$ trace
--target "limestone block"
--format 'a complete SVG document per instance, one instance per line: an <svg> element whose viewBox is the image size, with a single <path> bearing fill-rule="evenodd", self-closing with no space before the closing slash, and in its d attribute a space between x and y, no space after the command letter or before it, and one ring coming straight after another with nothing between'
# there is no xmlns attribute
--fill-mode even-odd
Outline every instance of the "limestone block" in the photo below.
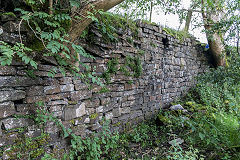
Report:
<svg viewBox="0 0 240 160"><path fill-rule="evenodd" d="M46 99L46 97L42 96L34 96L32 97L26 97L26 103L31 103L29 104L41 101L45 101Z"/></svg>
<svg viewBox="0 0 240 160"><path fill-rule="evenodd" d="M43 95L43 86L32 86L28 88L27 91L27 95L30 96L34 96Z"/></svg>
<svg viewBox="0 0 240 160"><path fill-rule="evenodd" d="M92 91L87 90L83 90L81 91L77 91L71 92L71 96L70 94L71 97L71 100L76 101L89 98L92 96Z"/></svg>
<svg viewBox="0 0 240 160"><path fill-rule="evenodd" d="M14 21L9 21L5 23L4 22L4 26L3 24L4 31L12 33L14 32L17 33L19 32L19 23L13 22ZM25 26L26 25L21 25L20 31L22 32L26 32L27 30Z"/></svg>
<svg viewBox="0 0 240 160"><path fill-rule="evenodd" d="M0 121L0 137L2 136L2 121ZM2 144L3 141L2 142L0 138L0 146L1 147L3 146L3 142Z"/></svg>
<svg viewBox="0 0 240 160"><path fill-rule="evenodd" d="M0 37L0 41L3 41L7 43L13 44L20 43L20 38L19 34L15 33L11 33L5 32L5 29L3 29L3 32ZM22 38L23 41L26 41L26 36L23 35Z"/></svg>
<svg viewBox="0 0 240 160"><path fill-rule="evenodd" d="M14 76L8 76L4 77L0 77L0 87L13 87L22 86L20 87L28 86L32 86L42 84L43 82L41 78L32 79L28 77Z"/></svg>
<svg viewBox="0 0 240 160"><path fill-rule="evenodd" d="M133 95L137 92L135 90L131 90L129 91L124 91L124 96L128 96Z"/></svg>
<svg viewBox="0 0 240 160"><path fill-rule="evenodd" d="M120 121L127 122L130 116L130 114L125 114L123 115L117 119Z"/></svg>
<svg viewBox="0 0 240 160"><path fill-rule="evenodd" d="M113 117L119 117L121 115L120 110L120 108L115 108L113 110L112 109Z"/></svg>
<svg viewBox="0 0 240 160"><path fill-rule="evenodd" d="M5 103L0 103L0 119L3 118L9 117L9 116L13 115L16 111L15 112L15 107L13 102L3 102Z"/></svg>
<svg viewBox="0 0 240 160"><path fill-rule="evenodd" d="M0 75L16 75L16 68L12 66L0 66Z"/></svg>
<svg viewBox="0 0 240 160"><path fill-rule="evenodd" d="M51 94L60 93L61 91L60 90L60 86L58 85L54 86L48 86L44 87L44 93L47 94Z"/></svg>
<svg viewBox="0 0 240 160"><path fill-rule="evenodd" d="M18 100L23 99L26 97L26 92L21 90L11 90L13 91L9 90L11 91L0 91L0 102L9 101L14 101Z"/></svg>
<svg viewBox="0 0 240 160"><path fill-rule="evenodd" d="M72 84L72 77L63 77L59 79L60 84Z"/></svg>
<svg viewBox="0 0 240 160"><path fill-rule="evenodd" d="M107 98L100 98L101 104L102 105L104 105L109 104L111 99L109 97Z"/></svg>
<svg viewBox="0 0 240 160"><path fill-rule="evenodd" d="M67 101L63 100L55 100L57 101L52 101L48 102L48 105L52 106L57 105L66 105L69 103Z"/></svg>
<svg viewBox="0 0 240 160"><path fill-rule="evenodd" d="M86 114L85 103L83 103L81 104L79 106L79 104L72 107L69 106L64 108L64 119L65 121L74 119L80 117L81 117Z"/></svg>
<svg viewBox="0 0 240 160"><path fill-rule="evenodd" d="M142 111L140 110L136 111L135 111L131 113L130 119L134 119L138 117L143 115Z"/></svg>
<svg viewBox="0 0 240 160"><path fill-rule="evenodd" d="M113 118L113 113L111 112L107 113L105 116L106 120L109 120Z"/></svg>
<svg viewBox="0 0 240 160"><path fill-rule="evenodd" d="M86 136L86 132L87 126L83 124L84 125L79 125L73 128L73 133L78 136L85 137Z"/></svg>
<svg viewBox="0 0 240 160"><path fill-rule="evenodd" d="M76 91L81 90L88 89L88 86L84 83L79 80L75 80L74 82L75 86L75 90L78 90Z"/></svg>
<svg viewBox="0 0 240 160"><path fill-rule="evenodd" d="M98 106L100 107L96 108L96 112L99 113L103 113L103 106Z"/></svg>
<svg viewBox="0 0 240 160"><path fill-rule="evenodd" d="M16 128L25 127L33 124L33 120L24 118L10 118L2 120L2 125L4 129L8 130Z"/></svg>
<svg viewBox="0 0 240 160"><path fill-rule="evenodd" d="M130 107L125 107L127 108L120 108L120 114L123 114L130 113L131 110Z"/></svg>
<svg viewBox="0 0 240 160"><path fill-rule="evenodd" d="M67 84L65 85L61 85L60 88L61 92L69 92L74 91L74 85L72 84Z"/></svg>
<svg viewBox="0 0 240 160"><path fill-rule="evenodd" d="M76 109L76 117L81 117L86 114L85 105L85 103L80 104L82 105L78 105L78 107Z"/></svg>

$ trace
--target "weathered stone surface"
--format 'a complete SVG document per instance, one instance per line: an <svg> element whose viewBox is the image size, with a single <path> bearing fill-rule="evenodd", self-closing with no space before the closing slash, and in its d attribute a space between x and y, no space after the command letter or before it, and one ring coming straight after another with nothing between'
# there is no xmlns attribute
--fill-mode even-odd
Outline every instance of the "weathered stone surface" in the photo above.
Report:
<svg viewBox="0 0 240 160"><path fill-rule="evenodd" d="M16 68L12 66L0 66L0 75L5 75L3 76L10 75L15 75L16 73Z"/></svg>
<svg viewBox="0 0 240 160"><path fill-rule="evenodd" d="M69 103L67 101L63 100L55 100L57 101L52 101L48 102L48 105L52 106L59 105L66 105Z"/></svg>
<svg viewBox="0 0 240 160"><path fill-rule="evenodd" d="M65 107L64 112L64 120L70 120L76 118L81 117L86 114L85 103L82 103L82 104L70 107L69 105L69 107Z"/></svg>
<svg viewBox="0 0 240 160"><path fill-rule="evenodd" d="M22 63L14 61L12 66L0 67L0 136L6 137L5 130L21 126L28 126L29 130L24 135L28 137L33 137L40 134L39 129L30 129L32 124L28 124L28 119L13 119L11 115L15 114L23 116L29 114L35 113L36 109L36 102L43 101L46 105L47 110L60 120L66 128L71 128L78 135L85 136L95 130L102 128L100 121L103 117L110 120L111 124L118 124L118 126L111 126L117 129L123 129L128 126L127 124L133 125L150 118L157 114L158 110L162 107L168 108L169 104L177 97L181 96L191 87L195 84L194 78L197 74L207 70L207 60L202 53L202 51L197 51L192 41L188 40L182 43L162 31L162 28L157 26L138 22L140 39L136 40L130 36L134 34L129 30L119 30L119 37L124 36L115 43L105 43L103 38L95 28L91 28L95 34L94 38L91 45L84 40L80 40L80 44L92 55L97 55L96 59L85 58L81 56L80 60L91 69L95 69L96 75L100 76L108 69L110 60L116 58L119 62L117 66L118 72L110 74L111 80L105 89L94 83L85 84L83 81L92 80L73 77L68 73L65 78L60 74L59 70L54 78L48 78L48 71L56 66L56 61L47 57L39 58L40 63L35 78L26 77L26 70L32 69ZM138 56L141 60L142 70L143 74L139 77L129 76L119 70L121 66L125 66L129 71L130 74L134 74L133 68L140 69L132 66L132 70L126 65L126 56L134 57ZM16 32L16 22L7 22L4 26L0 26L3 32L0 37L0 40L4 39L10 43L14 43L19 40L19 35L11 32ZM63 149L68 144L59 137L60 132L53 123L48 123L45 131L50 132L51 141L49 145L56 146L58 143ZM9 141L0 138L0 146L14 143L14 137ZM125 40L126 36L133 39L133 47ZM138 50L144 50L144 55L137 54ZM87 69L80 66L81 73ZM23 38L27 36L22 31Z"/></svg>
<svg viewBox="0 0 240 160"><path fill-rule="evenodd" d="M0 87L13 87L22 86L20 87L28 86L32 86L40 84L42 84L42 79L40 78L32 79L27 77L15 76L7 76L5 77L0 77Z"/></svg>
<svg viewBox="0 0 240 160"><path fill-rule="evenodd" d="M60 93L61 92L60 87L59 85L55 86L48 86L44 87L44 93L47 94L51 94Z"/></svg>
<svg viewBox="0 0 240 160"><path fill-rule="evenodd" d="M14 103L12 102L3 102L5 103L0 103L0 119L8 117L12 115L16 112L15 109Z"/></svg>
<svg viewBox="0 0 240 160"><path fill-rule="evenodd" d="M169 144L173 146L177 146L185 142L184 141L184 140L180 138L179 138L169 141Z"/></svg>
<svg viewBox="0 0 240 160"><path fill-rule="evenodd" d="M83 90L81 91L77 91L71 92L71 99L75 101L76 99L77 101L80 100L90 98L92 96L92 92L87 90Z"/></svg>
<svg viewBox="0 0 240 160"><path fill-rule="evenodd" d="M131 111L130 107L125 107L127 108L120 108L120 114L124 114L132 112Z"/></svg>
<svg viewBox="0 0 240 160"><path fill-rule="evenodd" d="M19 23L16 23L12 21L9 21L5 23L4 22L3 29L4 27L6 32L11 32L9 33L13 32L18 33L19 31ZM27 31L25 26L23 25L21 25L20 30L22 32Z"/></svg>
<svg viewBox="0 0 240 160"><path fill-rule="evenodd" d="M14 90L10 91L0 91L0 102L9 101L14 101L18 100L23 99L26 97L26 92L21 90Z"/></svg>
<svg viewBox="0 0 240 160"><path fill-rule="evenodd" d="M176 104L178 105L174 105L170 107L170 110L182 110L183 112L187 112L187 110L183 108L180 104Z"/></svg>
<svg viewBox="0 0 240 160"><path fill-rule="evenodd" d="M45 102L46 98L45 96L36 96L32 97L26 97L26 101L25 99L26 103L30 104L35 103L41 101Z"/></svg>
<svg viewBox="0 0 240 160"><path fill-rule="evenodd" d="M1 148L4 144L4 140L1 140L2 132L2 121L0 121L0 146Z"/></svg>
<svg viewBox="0 0 240 160"><path fill-rule="evenodd" d="M33 124L33 120L29 119L21 118L15 119L17 118L10 118L2 120L2 125L4 128L4 129L8 130L16 128L25 127Z"/></svg>
<svg viewBox="0 0 240 160"><path fill-rule="evenodd" d="M69 92L74 91L74 85L72 84L67 84L65 85L61 85L60 88L61 92Z"/></svg>
<svg viewBox="0 0 240 160"><path fill-rule="evenodd" d="M60 84L72 84L72 77L63 77L59 79Z"/></svg>
<svg viewBox="0 0 240 160"><path fill-rule="evenodd" d="M26 94L27 92L27 96L38 96L43 95L43 86L32 86L28 88Z"/></svg>

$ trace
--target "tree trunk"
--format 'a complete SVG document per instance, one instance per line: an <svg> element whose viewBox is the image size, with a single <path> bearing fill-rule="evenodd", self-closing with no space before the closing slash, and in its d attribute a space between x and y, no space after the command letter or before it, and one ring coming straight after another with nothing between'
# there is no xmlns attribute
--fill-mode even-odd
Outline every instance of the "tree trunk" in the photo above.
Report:
<svg viewBox="0 0 240 160"><path fill-rule="evenodd" d="M72 42L76 41L85 29L92 21L92 19L87 17L89 16L89 12L93 13L99 10L107 11L120 3L125 0L92 0L92 1L84 6L77 10L74 7L73 11L74 10L73 14L76 13L81 17L80 21L79 19L75 20L73 19L71 27L69 33L69 40ZM75 54L77 61L73 60L74 66L77 67L79 66L80 56L79 54ZM70 45L72 55L74 56L74 52L72 47ZM95 15L93 16L97 16L99 15ZM73 17L74 19L74 16Z"/></svg>
<svg viewBox="0 0 240 160"><path fill-rule="evenodd" d="M185 32L188 32L190 25L192 17L192 15L193 11L190 9L189 9L187 14L186 21L184 29Z"/></svg>
<svg viewBox="0 0 240 160"><path fill-rule="evenodd" d="M84 30L92 21L92 19L87 17L88 16L88 12L90 12L94 10L101 10L106 11L112 8L120 3L124 1L125 0L96 0L91 3L88 4L79 10L77 14L80 15L81 19L80 21L73 21L69 32L70 41L73 42L79 37Z"/></svg>
<svg viewBox="0 0 240 160"><path fill-rule="evenodd" d="M153 2L151 2L150 13L149 23L150 22L152 22L152 18L153 8Z"/></svg>
<svg viewBox="0 0 240 160"><path fill-rule="evenodd" d="M219 22L220 22L221 18L223 18L223 12L220 12L222 11L216 9L213 11L212 7L206 7L203 0L202 1L202 13L204 25L205 30L207 31L206 34L206 35L211 53L212 53L214 58L216 67L221 66L225 66L226 64L226 57L225 48L222 40L224 35L216 30L213 30L213 25ZM215 0L216 2L217 4L217 0Z"/></svg>

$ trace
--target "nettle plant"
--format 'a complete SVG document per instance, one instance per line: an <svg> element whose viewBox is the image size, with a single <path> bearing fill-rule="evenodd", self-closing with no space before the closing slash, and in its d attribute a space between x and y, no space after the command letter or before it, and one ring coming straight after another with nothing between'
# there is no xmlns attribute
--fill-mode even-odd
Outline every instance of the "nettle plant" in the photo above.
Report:
<svg viewBox="0 0 240 160"><path fill-rule="evenodd" d="M80 77L86 79L91 79L93 83L98 83L96 84L102 85L100 79L94 76L94 72L80 72L79 65L81 65L86 68L87 71L90 71L89 67L80 62L79 57L81 56L94 59L94 57L87 53L81 46L74 43L69 40L68 30L69 30L72 20L78 17L71 17L69 13L71 9L61 9L57 4L55 8L50 8L46 7L48 1L26 0L26 3L32 8L31 11L18 8L16 8L14 12L21 13L21 19L19 25L19 32L20 42L13 45L10 45L0 40L0 64L3 66L12 64L13 59L17 58L21 60L24 64L29 65L35 69L38 67L38 62L34 58L34 53L38 52L40 55L39 48L43 52L42 56L49 56L53 57L57 60L58 64L58 69L54 70L51 70L49 75L52 77L59 71L64 75L68 72L77 77ZM20 31L21 25L27 26L32 32L32 37L34 44L30 45L25 45L22 39L21 30ZM97 10L93 13L89 13L89 18L97 20L95 16L97 14ZM75 1L70 1L70 5L73 6L79 7L79 3ZM37 45L38 48L32 47Z"/></svg>

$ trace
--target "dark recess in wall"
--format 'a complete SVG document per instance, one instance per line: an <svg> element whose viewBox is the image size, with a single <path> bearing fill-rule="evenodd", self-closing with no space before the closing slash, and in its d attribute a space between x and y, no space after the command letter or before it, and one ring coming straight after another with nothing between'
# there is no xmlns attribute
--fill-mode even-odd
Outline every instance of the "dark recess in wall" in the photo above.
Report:
<svg viewBox="0 0 240 160"><path fill-rule="evenodd" d="M164 46L164 48L168 48L169 46L169 41L167 37L166 38L162 38L162 42Z"/></svg>

